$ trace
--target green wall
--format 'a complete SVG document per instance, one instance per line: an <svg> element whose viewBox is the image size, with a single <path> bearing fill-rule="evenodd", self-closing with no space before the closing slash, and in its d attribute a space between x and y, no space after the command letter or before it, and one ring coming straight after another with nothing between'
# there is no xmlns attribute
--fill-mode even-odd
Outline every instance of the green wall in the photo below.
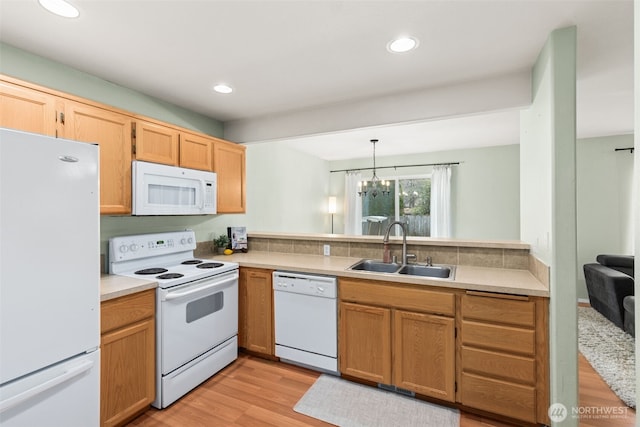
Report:
<svg viewBox="0 0 640 427"><path fill-rule="evenodd" d="M251 231L263 231L305 233L321 233L330 232L330 215L326 214L329 194L329 183L328 162L321 159L288 147L285 143L269 142L247 144L247 179L248 193L246 222Z"/></svg>
<svg viewBox="0 0 640 427"><path fill-rule="evenodd" d="M221 137L223 133L223 124L219 121L154 98L69 67L65 65L27 52L0 42L0 73L112 106L214 136ZM217 216L173 217L151 217L101 216L101 253L106 254L108 239L113 236L191 228L195 230L199 241L212 239L214 234L225 231L227 225ZM231 221L231 216L227 216L227 221Z"/></svg>
<svg viewBox="0 0 640 427"><path fill-rule="evenodd" d="M616 148L634 147L634 135L622 135L577 140L577 212L578 298L588 299L582 265L595 262L596 256L603 253L618 254L633 254L633 233L632 190L634 167L634 155L627 151L615 152Z"/></svg>
<svg viewBox="0 0 640 427"><path fill-rule="evenodd" d="M0 42L0 73L102 103L214 136L223 137L223 124L219 121L118 85L72 68L63 64L25 51Z"/></svg>
<svg viewBox="0 0 640 427"><path fill-rule="evenodd" d="M498 146L386 157L379 157L376 162L377 166L384 166L449 162L461 162L452 168L452 205L453 223L452 232L454 238L475 239L497 239L516 240L520 239L519 218L519 147L515 140L513 145ZM337 196L339 208L336 217L336 232L341 233L344 229L344 219L341 208L344 198L344 173L331 173L331 193ZM431 173L432 167L417 167L419 168L381 169L377 173L381 179ZM371 159L357 159L344 161L335 161L330 163L331 170L339 170L352 168L371 167ZM362 171L363 178L370 178L372 171Z"/></svg>
<svg viewBox="0 0 640 427"><path fill-rule="evenodd" d="M532 106L521 114L521 239L530 244L532 252L550 267L549 337L550 359L550 404L564 404L566 418L562 420L550 420L552 425L577 426L579 421L571 416L572 409L578 407L577 328L577 313L576 194L576 27L571 27L552 31L538 58L532 72Z"/></svg>

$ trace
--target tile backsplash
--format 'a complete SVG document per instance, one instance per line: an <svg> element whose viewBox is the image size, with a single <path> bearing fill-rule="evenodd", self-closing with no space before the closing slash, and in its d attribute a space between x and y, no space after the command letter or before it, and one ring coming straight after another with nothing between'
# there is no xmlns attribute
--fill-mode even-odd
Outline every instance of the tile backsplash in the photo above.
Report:
<svg viewBox="0 0 640 427"><path fill-rule="evenodd" d="M408 253L416 254L418 263L426 262L427 257L431 257L433 263L440 264L466 265L484 267L518 269L529 269L530 261L529 249L511 249L459 246L442 246L431 244L418 244L410 243L407 247ZM383 255L383 247L380 242L372 243L358 241L354 242L318 240L309 240L255 237L249 236L249 251L254 251L322 255L324 245L330 245L330 256L336 256L362 258L381 259ZM395 255L400 259L402 252L402 244L390 243L391 256Z"/></svg>

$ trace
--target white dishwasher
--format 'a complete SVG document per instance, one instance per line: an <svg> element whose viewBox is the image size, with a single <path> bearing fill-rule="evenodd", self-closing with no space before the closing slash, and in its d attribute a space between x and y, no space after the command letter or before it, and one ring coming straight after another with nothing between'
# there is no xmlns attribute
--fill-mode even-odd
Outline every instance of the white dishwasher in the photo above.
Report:
<svg viewBox="0 0 640 427"><path fill-rule="evenodd" d="M276 271L273 275L275 330L275 355L286 361L338 375L337 356L337 281L335 277Z"/></svg>

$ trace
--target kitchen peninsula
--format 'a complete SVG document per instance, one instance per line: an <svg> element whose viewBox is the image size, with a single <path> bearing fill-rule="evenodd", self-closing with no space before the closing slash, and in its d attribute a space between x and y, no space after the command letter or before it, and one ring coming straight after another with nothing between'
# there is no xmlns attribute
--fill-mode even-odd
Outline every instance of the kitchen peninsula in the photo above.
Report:
<svg viewBox="0 0 640 427"><path fill-rule="evenodd" d="M405 275L347 270L350 266L364 258L381 259L382 245L379 236L344 236L324 234L249 233L249 253L237 253L229 256L213 255L210 242L199 242L196 257L236 262L241 266L239 345L263 357L274 358L272 272L276 270L336 276L339 284L338 335L340 372L344 378L371 384L379 383L414 392L417 397L528 423L547 424L548 390L548 269L529 253L529 246L519 241L477 241L450 239L408 238L408 251L416 254L420 263L429 256L434 264L456 265L456 273L453 281ZM392 253L399 253L401 239L391 239ZM322 255L325 245L329 245L330 256ZM371 352L378 352L383 356L371 358ZM415 342L429 342L424 346L416 346ZM112 279L106 276L103 285Z"/></svg>

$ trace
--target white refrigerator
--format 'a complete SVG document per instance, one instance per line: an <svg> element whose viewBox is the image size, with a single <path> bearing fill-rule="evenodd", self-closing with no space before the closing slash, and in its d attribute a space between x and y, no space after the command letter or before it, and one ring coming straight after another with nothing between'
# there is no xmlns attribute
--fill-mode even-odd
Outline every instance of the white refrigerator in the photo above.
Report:
<svg viewBox="0 0 640 427"><path fill-rule="evenodd" d="M71 141L0 128L0 425L4 427L87 427L99 425L100 411L100 326L99 183L99 150L97 145Z"/></svg>

